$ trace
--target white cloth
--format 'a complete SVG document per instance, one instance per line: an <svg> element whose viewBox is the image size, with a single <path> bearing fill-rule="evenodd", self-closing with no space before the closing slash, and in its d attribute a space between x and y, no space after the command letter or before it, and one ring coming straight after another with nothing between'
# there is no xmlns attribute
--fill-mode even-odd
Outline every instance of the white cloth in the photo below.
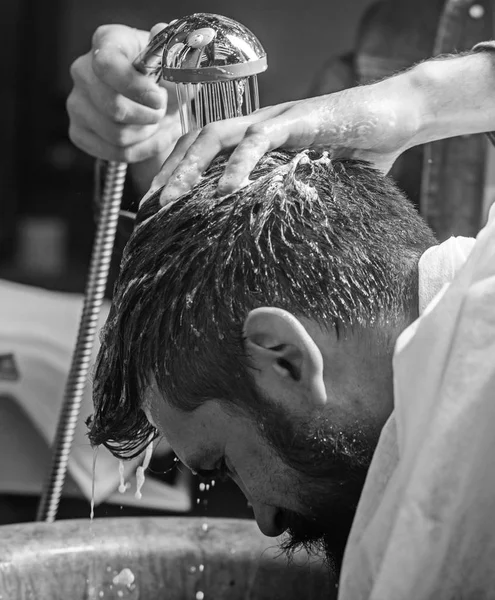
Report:
<svg viewBox="0 0 495 600"><path fill-rule="evenodd" d="M0 457L0 493L39 494L50 459L50 446L54 437L82 309L82 298L78 295L53 292L0 280ZM133 484L125 494L116 493L120 479L117 461L106 448L100 446L97 457L95 485L95 505L105 501L181 512L189 509L191 504L185 481L176 486L170 486L147 477L143 487L141 500L134 499L136 467L143 461L142 457L124 463L126 480ZM87 436L86 418L93 412L91 381L87 381L68 465L69 476L64 489L66 494L91 498L93 455ZM104 323L110 306L106 302L101 311L100 326ZM100 345L96 341L93 353L93 363Z"/></svg>
<svg viewBox="0 0 495 600"><path fill-rule="evenodd" d="M339 600L451 600L455 598L483 600L495 597L495 388L495 209L493 205L487 224L474 241L454 238L425 254L420 263L420 290L423 313L397 340L394 357L394 412L382 432L368 475L345 553L339 589Z"/></svg>

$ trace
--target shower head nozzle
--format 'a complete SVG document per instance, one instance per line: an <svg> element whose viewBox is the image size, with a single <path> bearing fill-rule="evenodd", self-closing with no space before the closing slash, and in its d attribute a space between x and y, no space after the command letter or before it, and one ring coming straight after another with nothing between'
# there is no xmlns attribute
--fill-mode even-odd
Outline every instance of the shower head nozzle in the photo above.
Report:
<svg viewBox="0 0 495 600"><path fill-rule="evenodd" d="M266 54L261 44L251 31L236 21L220 15L205 13L197 13L171 22L151 40L144 52L134 61L134 66L142 73L175 83L183 133L200 128L211 122L250 113L259 108L257 75L267 69Z"/></svg>
<svg viewBox="0 0 495 600"><path fill-rule="evenodd" d="M145 51L136 62L136 67L142 72L158 74L166 80L178 83L200 83L241 79L256 75L266 70L267 66L266 54L260 42L250 30L232 19L220 15L205 13L196 13L173 21L154 37Z"/></svg>

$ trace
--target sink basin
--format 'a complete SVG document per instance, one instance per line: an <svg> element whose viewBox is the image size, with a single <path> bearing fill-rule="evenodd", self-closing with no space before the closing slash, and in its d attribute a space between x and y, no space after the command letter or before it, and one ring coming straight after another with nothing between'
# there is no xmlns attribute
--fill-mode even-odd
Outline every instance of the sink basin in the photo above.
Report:
<svg viewBox="0 0 495 600"><path fill-rule="evenodd" d="M291 600L328 600L336 597L335 580L321 561L299 551L290 563L278 550L276 540L262 536L254 521L246 520L202 518L143 517L85 520L69 520L52 523L27 523L0 527L0 600L98 600L102 599L153 600Z"/></svg>

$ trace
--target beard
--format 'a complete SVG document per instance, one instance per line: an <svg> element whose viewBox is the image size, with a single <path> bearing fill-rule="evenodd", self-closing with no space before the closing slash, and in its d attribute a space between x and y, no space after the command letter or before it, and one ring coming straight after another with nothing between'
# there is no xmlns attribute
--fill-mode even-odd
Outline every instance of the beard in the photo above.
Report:
<svg viewBox="0 0 495 600"><path fill-rule="evenodd" d="M303 548L310 555L323 556L328 568L338 576L340 572L345 549L366 475L364 468L360 478L355 473L352 482L346 482L336 491L327 492L335 483L330 481L324 488L321 481L316 486L308 485L298 493L298 502L311 506L311 513L299 513L291 511L284 511L285 538L280 545L281 549L290 560L294 553ZM319 494L317 504L314 499L315 492Z"/></svg>
<svg viewBox="0 0 495 600"><path fill-rule="evenodd" d="M302 507L301 512L283 511L284 524L287 529L281 548L290 559L298 549L303 548L310 554L323 555L329 567L338 575L340 570L346 544L378 436L374 432L364 431L358 423L336 430L327 417L321 415L309 421L294 423L294 419L281 407L265 413L261 428L263 434L286 465L294 471L294 488L297 492L298 505Z"/></svg>

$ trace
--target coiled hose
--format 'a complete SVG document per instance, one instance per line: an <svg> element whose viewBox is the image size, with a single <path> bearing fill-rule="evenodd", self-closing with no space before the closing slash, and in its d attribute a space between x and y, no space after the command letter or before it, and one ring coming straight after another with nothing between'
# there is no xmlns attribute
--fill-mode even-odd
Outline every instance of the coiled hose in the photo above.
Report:
<svg viewBox="0 0 495 600"><path fill-rule="evenodd" d="M56 517L64 485L69 457L91 362L93 347L110 267L127 169L127 163L111 162L108 164L101 204L101 210L94 242L77 339L66 384L63 402L52 449L52 460L38 509L37 521L53 522Z"/></svg>

